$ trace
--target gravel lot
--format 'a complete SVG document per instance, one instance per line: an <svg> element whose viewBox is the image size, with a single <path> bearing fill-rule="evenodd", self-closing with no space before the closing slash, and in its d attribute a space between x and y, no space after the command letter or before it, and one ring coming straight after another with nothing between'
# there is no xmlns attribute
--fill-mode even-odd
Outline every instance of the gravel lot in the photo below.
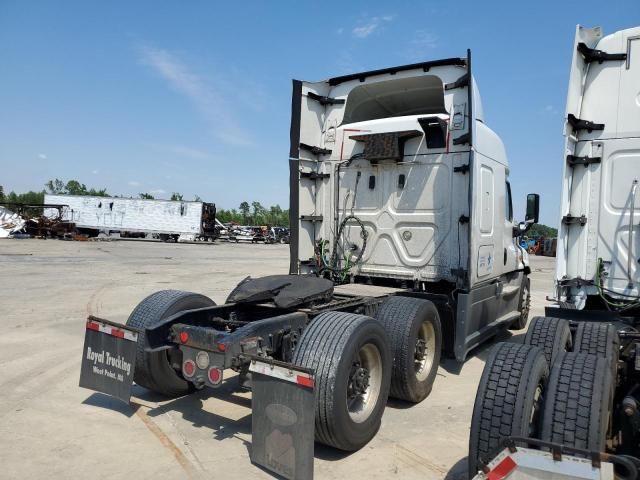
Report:
<svg viewBox="0 0 640 480"><path fill-rule="evenodd" d="M141 298L157 290L169 288L202 292L221 304L232 287L246 277L288 272L288 246L277 245L208 244L190 245L124 241L104 242L75 242L28 240L1 240L0 247L0 299L3 333L0 339L0 459L3 478L224 478L228 479L273 478L250 464L249 451L251 438L250 393L235 391L235 382L228 382L216 391L206 389L188 397L165 402L138 387L133 388L139 405L127 406L102 395L77 387L86 315L92 314L123 322ZM478 380L490 345L477 350L462 366L448 360L441 366L432 394L422 404L409 406L391 400L378 435L363 450L349 455L316 445L315 478L418 478L423 479L464 478L470 418ZM532 316L543 314L545 299L552 289L554 258L532 257ZM505 335L501 340L518 341L524 331Z"/></svg>

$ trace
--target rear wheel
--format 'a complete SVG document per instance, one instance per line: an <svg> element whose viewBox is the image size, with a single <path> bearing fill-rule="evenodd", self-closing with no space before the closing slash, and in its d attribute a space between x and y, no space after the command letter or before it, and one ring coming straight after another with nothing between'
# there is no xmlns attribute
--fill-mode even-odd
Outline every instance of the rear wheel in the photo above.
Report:
<svg viewBox="0 0 640 480"><path fill-rule="evenodd" d="M358 450L371 440L379 428L389 392L391 373L391 354L387 335L380 323L369 317L343 312L326 312L315 318L303 333L294 352L293 363L305 367L314 369L316 377L316 441L346 451Z"/></svg>
<svg viewBox="0 0 640 480"><path fill-rule="evenodd" d="M540 348L522 344L510 343L499 343L493 349L485 365L480 381L475 401L471 426L469 450L469 478L473 478L482 465L486 464L496 452L502 438L509 436L538 437L540 411L542 407L542 396L548 373L548 366L543 352Z"/></svg>
<svg viewBox="0 0 640 480"><path fill-rule="evenodd" d="M548 363L552 365L558 355L567 351L571 351L572 345L572 339L568 320L550 317L534 317L531 322L525 336L524 343L530 345L542 348Z"/></svg>
<svg viewBox="0 0 640 480"><path fill-rule="evenodd" d="M611 397L613 390L613 382L610 368L605 358L583 353L565 353L559 357L552 367L546 393L545 404L542 420L542 440L557 443L571 447L596 451L600 452L604 451L610 416Z"/></svg>
<svg viewBox="0 0 640 480"><path fill-rule="evenodd" d="M376 317L383 325L390 338L393 357L393 363L390 396L415 403L420 402L428 396L431 391L439 365L442 346L442 331L438 312L434 304L427 300L409 297L391 296L382 303Z"/></svg>
<svg viewBox="0 0 640 480"><path fill-rule="evenodd" d="M125 324L142 330L138 338L135 373L134 380L137 384L168 397L182 396L194 390L194 385L184 379L179 368L175 369L172 364L172 358L177 359L176 364L181 365L181 352L177 348L155 352L145 352L148 345L144 329L155 325L164 319L181 311L215 305L214 301L203 295L189 292L174 290L163 290L155 293L144 299L133 311Z"/></svg>

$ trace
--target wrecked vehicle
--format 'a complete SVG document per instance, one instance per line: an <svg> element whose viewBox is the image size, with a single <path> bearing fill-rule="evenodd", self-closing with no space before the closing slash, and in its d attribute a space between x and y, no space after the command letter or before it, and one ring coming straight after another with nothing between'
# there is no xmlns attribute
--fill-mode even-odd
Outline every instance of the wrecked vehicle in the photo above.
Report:
<svg viewBox="0 0 640 480"><path fill-rule="evenodd" d="M13 235L22 231L26 222L19 214L15 213L7 208L0 205L0 238L8 238Z"/></svg>

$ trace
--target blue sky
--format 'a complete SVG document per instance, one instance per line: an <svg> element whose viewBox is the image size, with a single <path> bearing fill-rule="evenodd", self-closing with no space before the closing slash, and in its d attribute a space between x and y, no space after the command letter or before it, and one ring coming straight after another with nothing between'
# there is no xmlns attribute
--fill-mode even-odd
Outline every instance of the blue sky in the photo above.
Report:
<svg viewBox="0 0 640 480"><path fill-rule="evenodd" d="M190 199L196 194L225 208L235 208L242 200L288 205L288 146L291 78L317 80L345 73L465 54L466 48L472 48L474 74L480 87L487 123L503 138L511 164L511 176L517 217L521 219L526 192L542 194L541 222L557 225L562 154L562 121L575 24L604 27L605 34L640 23L639 0L534 2L425 1L409 2L237 2L1 1L0 8L0 184L7 190L39 190L49 178L77 179L92 187L107 187L110 193L132 195L149 191L162 198L177 190Z"/></svg>

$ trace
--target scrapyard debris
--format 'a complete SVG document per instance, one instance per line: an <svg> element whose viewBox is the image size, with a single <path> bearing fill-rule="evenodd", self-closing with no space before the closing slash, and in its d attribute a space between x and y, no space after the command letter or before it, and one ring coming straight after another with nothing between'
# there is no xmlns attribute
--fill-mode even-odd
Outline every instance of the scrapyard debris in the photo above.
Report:
<svg viewBox="0 0 640 480"><path fill-rule="evenodd" d="M0 206L0 238L8 238L21 232L25 226L26 222L19 214L15 213L4 207Z"/></svg>
<svg viewBox="0 0 640 480"><path fill-rule="evenodd" d="M4 207L0 206L0 238L10 237L14 239L17 234L26 234L32 237L39 238L61 238L72 239L73 235L76 231L74 223L63 220L62 215L62 209L66 206L55 204L31 204L16 203L12 204L8 204ZM45 208L58 213L46 216L43 213ZM16 213L13 212L6 207L11 207ZM5 217L6 215L6 226L5 228ZM2 212L7 212L5 216Z"/></svg>

